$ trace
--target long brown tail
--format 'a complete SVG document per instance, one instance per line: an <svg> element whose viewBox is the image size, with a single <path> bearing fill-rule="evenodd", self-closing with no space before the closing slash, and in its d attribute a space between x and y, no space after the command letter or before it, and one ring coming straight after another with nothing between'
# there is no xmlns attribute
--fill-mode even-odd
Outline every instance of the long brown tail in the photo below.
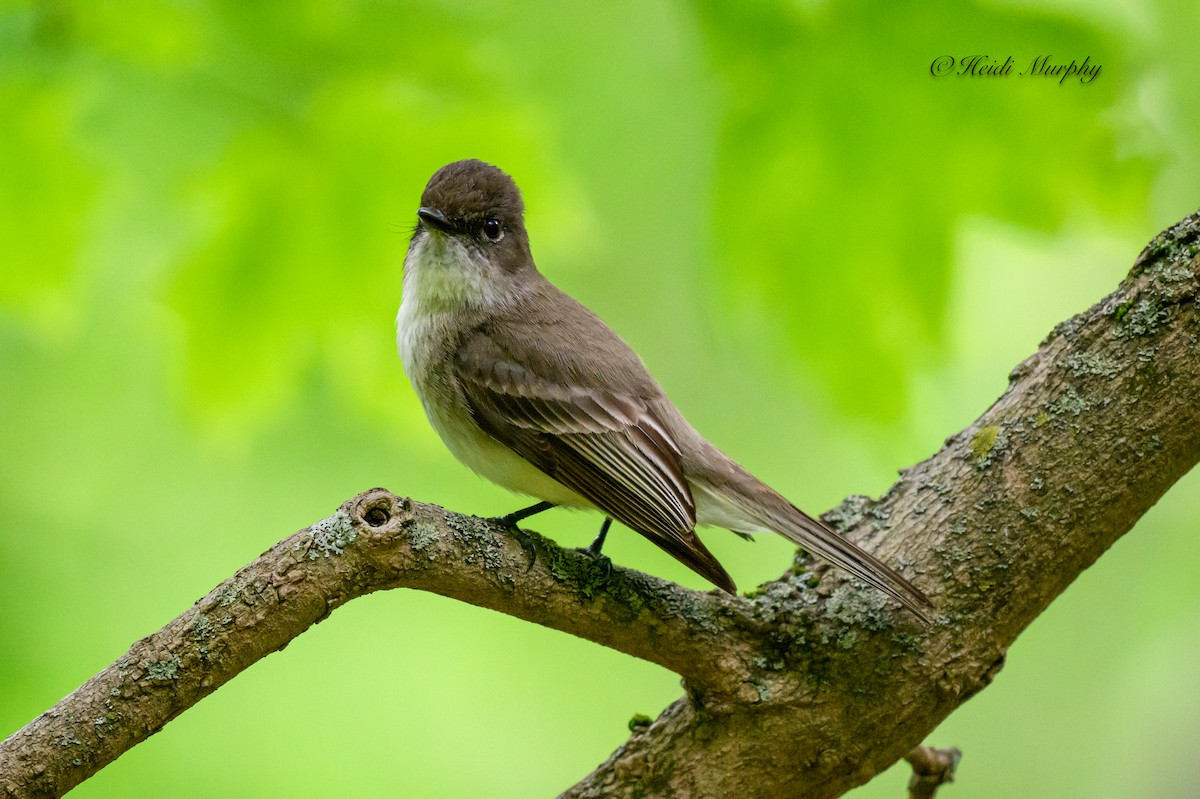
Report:
<svg viewBox="0 0 1200 799"><path fill-rule="evenodd" d="M767 524L771 529L866 582L900 602L926 623L931 623L933 606L930 600L906 579L866 551L842 537L818 520L811 517L787 502L790 512L776 524Z"/></svg>
<svg viewBox="0 0 1200 799"><path fill-rule="evenodd" d="M717 524L741 532L771 531L779 534L859 578L900 602L925 622L931 622L932 603L919 589L871 554L842 537L818 520L809 516L724 454L706 442L708 449L704 458L691 463L691 478L703 487L695 492L699 498L710 499L718 504L714 519L701 519L701 523Z"/></svg>

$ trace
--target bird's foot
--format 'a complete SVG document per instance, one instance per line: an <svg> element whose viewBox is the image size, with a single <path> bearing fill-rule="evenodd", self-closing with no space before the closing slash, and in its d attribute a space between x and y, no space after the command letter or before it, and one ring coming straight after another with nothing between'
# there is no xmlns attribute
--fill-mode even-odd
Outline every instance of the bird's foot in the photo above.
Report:
<svg viewBox="0 0 1200 799"><path fill-rule="evenodd" d="M522 548L528 555L528 562L525 571L527 574L537 562L537 549L536 544L532 536L528 533L513 525L513 530L514 536Z"/></svg>
<svg viewBox="0 0 1200 799"><path fill-rule="evenodd" d="M526 573L532 569L537 559L537 551L536 544L532 536L518 526L520 521L544 510L554 507L552 503L540 502L540 503L504 516L491 518L487 520L510 530L516 540L528 555L528 563L525 569Z"/></svg>
<svg viewBox="0 0 1200 799"><path fill-rule="evenodd" d="M611 578L614 568L612 561L609 557L589 546L576 550L595 562L602 572L603 580L606 581Z"/></svg>
<svg viewBox="0 0 1200 799"><path fill-rule="evenodd" d="M603 572L604 579L608 580L613 574L613 565L611 559L602 553L602 548L612 521L612 517L606 517L596 538L589 546L578 551L586 555L598 564Z"/></svg>

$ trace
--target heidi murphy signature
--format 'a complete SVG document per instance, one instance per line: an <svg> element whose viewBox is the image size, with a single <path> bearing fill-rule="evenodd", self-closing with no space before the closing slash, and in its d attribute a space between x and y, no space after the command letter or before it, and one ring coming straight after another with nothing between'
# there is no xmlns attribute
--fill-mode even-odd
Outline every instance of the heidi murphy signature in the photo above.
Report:
<svg viewBox="0 0 1200 799"><path fill-rule="evenodd" d="M934 59L929 67L932 77L939 78L953 75L959 77L1009 77L1016 63L1010 55L1003 62L986 55L973 55L956 58L947 54ZM1061 85L1069 79L1075 78L1082 84L1089 84L1102 72L1102 64L1091 64L1089 55L1080 63L1073 59L1068 63L1056 63L1051 55L1036 56L1024 71L1016 73L1018 77L1031 77L1054 78Z"/></svg>

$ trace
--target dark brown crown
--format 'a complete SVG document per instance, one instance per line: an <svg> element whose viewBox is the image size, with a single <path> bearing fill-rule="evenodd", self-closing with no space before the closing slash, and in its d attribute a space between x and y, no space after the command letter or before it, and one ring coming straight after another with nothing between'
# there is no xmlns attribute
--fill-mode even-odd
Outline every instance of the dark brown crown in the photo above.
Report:
<svg viewBox="0 0 1200 799"><path fill-rule="evenodd" d="M510 226L522 225L524 207L520 192L511 177L497 167L475 159L452 162L438 170L430 179L421 197L421 207L439 210L451 220L468 223L488 218L495 218Z"/></svg>

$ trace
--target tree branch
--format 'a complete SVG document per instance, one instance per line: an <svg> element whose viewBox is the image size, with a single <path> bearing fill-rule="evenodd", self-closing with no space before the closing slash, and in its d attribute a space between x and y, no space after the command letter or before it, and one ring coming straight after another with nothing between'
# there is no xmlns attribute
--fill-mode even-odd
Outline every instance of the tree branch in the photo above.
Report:
<svg viewBox="0 0 1200 799"><path fill-rule="evenodd" d="M698 593L641 573L618 569L609 577L594 559L558 546L535 533L510 530L494 522L403 499L377 487L348 501L332 516L281 541L158 632L137 642L125 655L0 745L0 787L19 786L31 796L61 795L264 656L278 650L345 602L373 591L399 587L424 589L570 632L669 668L718 695L730 691L722 677L739 672L738 658L749 659L736 628L751 624L745 603L724 595ZM724 660L713 669L712 653Z"/></svg>
<svg viewBox="0 0 1200 799"><path fill-rule="evenodd" d="M85 779L263 656L277 650L346 601L377 590L402 586L427 590L570 632L682 674L687 692L564 796L572 797L837 796L896 761L951 712L991 681L1016 635L1200 458L1200 306L1198 302L1200 216L1193 215L1152 241L1115 293L1055 329L1036 353L1014 370L1006 393L971 426L947 439L939 453L912 468L879 500L851 496L825 518L890 563L898 563L936 602L939 620L927 629L868 588L800 555L789 572L745 599L697 592L622 568L607 577L593 561L543 538L373 489L345 503L336 514L285 539L0 745L0 786L11 796L58 796Z"/></svg>
<svg viewBox="0 0 1200 799"><path fill-rule="evenodd" d="M953 782L956 770L963 754L956 748L938 749L926 746L917 746L904 757L914 771L908 785L909 799L934 799L940 786Z"/></svg>

